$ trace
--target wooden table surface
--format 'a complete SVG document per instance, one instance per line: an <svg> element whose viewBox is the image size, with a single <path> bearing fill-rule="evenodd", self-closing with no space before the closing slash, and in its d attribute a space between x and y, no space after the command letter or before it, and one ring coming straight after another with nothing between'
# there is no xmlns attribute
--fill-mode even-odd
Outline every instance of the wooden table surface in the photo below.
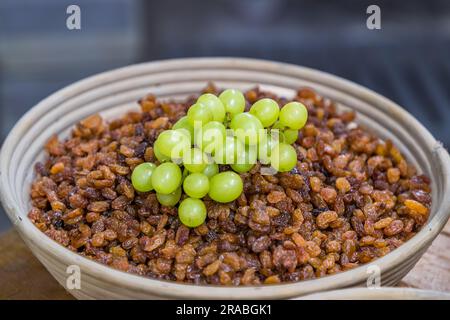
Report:
<svg viewBox="0 0 450 320"><path fill-rule="evenodd" d="M71 295L67 293L63 287L59 285L27 248L16 232L11 230L0 236L0 299L73 299ZM435 240L432 245L413 269L401 282L399 286L450 292L450 220L444 229L441 233Z"/></svg>

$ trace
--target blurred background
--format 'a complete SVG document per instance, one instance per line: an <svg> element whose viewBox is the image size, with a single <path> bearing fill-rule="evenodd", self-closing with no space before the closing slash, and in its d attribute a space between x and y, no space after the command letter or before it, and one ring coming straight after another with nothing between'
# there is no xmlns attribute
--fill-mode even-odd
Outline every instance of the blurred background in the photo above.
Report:
<svg viewBox="0 0 450 320"><path fill-rule="evenodd" d="M448 149L450 142L450 0L412 0L406 1L372 0L321 0L218 0L214 1L186 0L147 1L141 0L0 0L0 145L18 119L30 108L49 94L73 82L95 73L138 62L181 57L208 56L240 56L275 60L307 66L335 74L366 86L390 98L408 110L426 126ZM66 9L71 3L81 7L81 30L67 30L66 25ZM366 9L371 3L381 7L381 30L369 30L366 26ZM5 215L0 211L0 233L10 226Z"/></svg>

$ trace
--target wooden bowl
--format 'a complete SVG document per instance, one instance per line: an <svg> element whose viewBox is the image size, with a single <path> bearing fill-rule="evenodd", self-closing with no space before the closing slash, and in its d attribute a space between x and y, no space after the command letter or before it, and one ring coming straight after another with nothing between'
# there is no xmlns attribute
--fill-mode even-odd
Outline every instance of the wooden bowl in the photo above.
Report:
<svg viewBox="0 0 450 320"><path fill-rule="evenodd" d="M75 83L53 94L39 103L23 116L10 133L4 143L0 159L0 190L1 200L9 217L30 249L64 288L70 274L66 272L69 265L78 265L81 271L81 288L68 291L78 298L148 298L239 299L290 298L315 292L355 286L365 286L369 267L377 264L381 271L382 285L394 285L411 269L441 230L450 215L450 162L448 153L417 120L393 102L363 87L332 75L306 68L287 64L259 60L235 58L200 58L162 61L135 65L100 74ZM78 121L98 111L108 117L112 117L138 107L136 101L150 92L160 98L182 98L200 91L211 80L218 86L245 89L258 85L279 95L291 97L300 86L310 86L321 94L338 102L341 108L352 108L358 112L358 121L382 137L392 139L409 160L432 179L433 204L429 221L418 234L399 248L372 263L348 271L318 279L286 284L260 286L230 287L191 285L150 279L116 270L78 255L53 241L35 227L27 217L30 206L29 190L34 175L33 164L44 157L44 144L55 132L63 137L68 135L71 127Z"/></svg>

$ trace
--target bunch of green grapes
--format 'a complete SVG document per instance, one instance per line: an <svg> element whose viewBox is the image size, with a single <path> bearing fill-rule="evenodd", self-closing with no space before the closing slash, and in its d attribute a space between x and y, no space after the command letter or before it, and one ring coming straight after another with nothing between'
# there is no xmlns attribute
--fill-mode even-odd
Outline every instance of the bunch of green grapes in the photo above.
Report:
<svg viewBox="0 0 450 320"><path fill-rule="evenodd" d="M243 190L243 183L239 173L249 172L257 161L272 166L276 171L284 172L292 170L297 165L297 153L291 145L298 139L298 130L304 126L307 120L307 111L304 105L298 102L291 102L280 108L276 101L267 98L259 100L252 105L249 112L245 112L246 102L243 93L234 89L227 89L218 96L208 93L201 95L189 109L186 116L179 119L170 130L165 130L159 135L154 144L154 153L160 164L142 163L133 170L131 178L134 188L140 192L155 191L158 201L165 206L178 206L179 220L188 227L196 227L204 223L207 214L205 204L201 199L207 195L216 202L225 203L233 201L239 197ZM232 170L219 172L219 164L229 164ZM180 202L183 192L187 196Z"/></svg>

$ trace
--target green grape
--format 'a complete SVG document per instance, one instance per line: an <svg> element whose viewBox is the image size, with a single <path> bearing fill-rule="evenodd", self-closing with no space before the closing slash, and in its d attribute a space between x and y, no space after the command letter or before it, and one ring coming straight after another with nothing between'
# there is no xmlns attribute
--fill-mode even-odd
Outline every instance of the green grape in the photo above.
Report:
<svg viewBox="0 0 450 320"><path fill-rule="evenodd" d="M211 163L206 166L207 167L203 170L203 174L207 176L209 178L211 178L218 173L219 173L219 166L215 163Z"/></svg>
<svg viewBox="0 0 450 320"><path fill-rule="evenodd" d="M239 197L243 190L243 183L241 177L236 173L232 171L227 171L214 175L210 180L210 189L208 194L211 199L218 202L225 203L233 201Z"/></svg>
<svg viewBox="0 0 450 320"><path fill-rule="evenodd" d="M186 136L187 140L191 142L189 143L192 144L191 140L192 141L193 140L191 134L188 129L182 128L178 128L180 129L176 129L174 130L180 133L181 133Z"/></svg>
<svg viewBox="0 0 450 320"><path fill-rule="evenodd" d="M183 183L183 188L185 193L189 196L193 198L203 198L208 193L209 189L209 178L205 175L201 173L193 173L186 177L186 178Z"/></svg>
<svg viewBox="0 0 450 320"><path fill-rule="evenodd" d="M203 126L202 129L196 132L196 137L195 141L198 146L205 152L210 154L214 153L215 149L223 145L226 137L226 129L224 125L220 122L216 121L211 121Z"/></svg>
<svg viewBox="0 0 450 320"><path fill-rule="evenodd" d="M239 173L244 173L250 171L254 166L254 164L232 164L231 167L233 170Z"/></svg>
<svg viewBox="0 0 450 320"><path fill-rule="evenodd" d="M245 146L245 147L242 151L238 151L237 156L236 162L232 164L231 165L234 171L241 173L249 171L257 161L257 150L258 150L257 146Z"/></svg>
<svg viewBox="0 0 450 320"><path fill-rule="evenodd" d="M186 134L185 129L178 129L176 130L166 130L161 133L157 138L159 151L165 156L169 157L172 159L180 159L185 151L190 149L191 143L190 145L190 140Z"/></svg>
<svg viewBox="0 0 450 320"><path fill-rule="evenodd" d="M189 123L195 128L195 122L199 122L202 126L203 125L213 120L213 115L209 108L205 105L200 103L197 103L193 105L188 109L187 115Z"/></svg>
<svg viewBox="0 0 450 320"><path fill-rule="evenodd" d="M259 100L253 104L250 110L250 113L257 117L261 122L264 127L270 127L278 119L279 111L280 110L277 102L272 99L268 98L263 99Z"/></svg>
<svg viewBox="0 0 450 320"><path fill-rule="evenodd" d="M293 146L285 143L280 143L272 149L271 156L271 166L279 172L287 172L291 170L296 166L297 162L297 154Z"/></svg>
<svg viewBox="0 0 450 320"><path fill-rule="evenodd" d="M203 94L198 98L197 103L200 103L208 107L211 112L213 115L213 119L214 121L223 122L225 119L225 108L223 104L219 98L213 94L209 93L204 93L206 94Z"/></svg>
<svg viewBox="0 0 450 320"><path fill-rule="evenodd" d="M190 173L185 167L182 172L182 183L184 180Z"/></svg>
<svg viewBox="0 0 450 320"><path fill-rule="evenodd" d="M153 147L154 154L157 159L161 162L165 162L170 160L170 158L162 154L159 147L160 143L158 140L156 140Z"/></svg>
<svg viewBox="0 0 450 320"><path fill-rule="evenodd" d="M285 136L283 131L279 131L278 136L279 134L279 141L281 142L285 142Z"/></svg>
<svg viewBox="0 0 450 320"><path fill-rule="evenodd" d="M290 102L285 105L280 111L279 118L280 124L290 128L291 129L298 130L302 128L307 122L308 114L306 107L302 103L296 102Z"/></svg>
<svg viewBox="0 0 450 320"><path fill-rule="evenodd" d="M224 91L219 95L219 98L222 102L225 108L226 112L227 112L232 115L236 115L236 114L244 112L246 103L244 95L238 90L234 89L228 89Z"/></svg>
<svg viewBox="0 0 450 320"><path fill-rule="evenodd" d="M227 136L224 145L220 148L216 149L213 157L216 163L221 164L231 164L236 163L237 159L237 155L245 151L245 145L239 140L234 137Z"/></svg>
<svg viewBox="0 0 450 320"><path fill-rule="evenodd" d="M283 136L283 142L287 143L288 144L293 144L298 138L299 131L297 130L291 129L287 129L282 132Z"/></svg>
<svg viewBox="0 0 450 320"><path fill-rule="evenodd" d="M160 204L166 206L175 206L179 201L181 197L182 191L181 192L181 187L179 187L173 192L169 194L165 194L157 193L156 194L157 199Z"/></svg>
<svg viewBox="0 0 450 320"><path fill-rule="evenodd" d="M175 164L171 162L161 163L157 168L154 169L152 176L152 184L157 193L168 194L172 193L179 187L181 183L182 177L181 169Z"/></svg>
<svg viewBox="0 0 450 320"><path fill-rule="evenodd" d="M285 129L287 128L281 124L280 121L275 121L275 122L272 126L271 131L277 129L278 129L278 132L280 132L284 130Z"/></svg>
<svg viewBox="0 0 450 320"><path fill-rule="evenodd" d="M152 182L151 181L151 177L156 166L154 163L145 162L135 167L132 173L131 178L132 184L135 190L142 192L147 192L153 190Z"/></svg>
<svg viewBox="0 0 450 320"><path fill-rule="evenodd" d="M208 163L208 157L203 151L198 148L191 148L190 151L186 152L183 156L183 164L186 169L190 172L194 173L203 171Z"/></svg>
<svg viewBox="0 0 450 320"><path fill-rule="evenodd" d="M270 163L271 145L271 137L269 134L265 133L260 135L258 144L257 149L258 152L257 155L258 160L263 164L267 164Z"/></svg>
<svg viewBox="0 0 450 320"><path fill-rule="evenodd" d="M285 131L289 130L291 129L288 129L278 121L276 121L272 126L270 131L272 136L273 140L278 139L279 142L285 142Z"/></svg>
<svg viewBox="0 0 450 320"><path fill-rule="evenodd" d="M172 129L174 130L179 129L184 129L188 131L191 140L191 144L195 143L194 142L194 128L190 123L187 116L185 116L181 118L173 125Z"/></svg>
<svg viewBox="0 0 450 320"><path fill-rule="evenodd" d="M280 122L281 121L276 121L272 126L271 128L274 129L279 129L277 130L281 131L285 129L285 125L284 127Z"/></svg>
<svg viewBox="0 0 450 320"><path fill-rule="evenodd" d="M180 204L178 208L178 216L180 220L185 226L193 228L197 227L204 223L205 219L206 219L207 213L205 204L201 200L192 198L185 198Z"/></svg>
<svg viewBox="0 0 450 320"><path fill-rule="evenodd" d="M230 128L234 130L235 134L239 140L246 144L254 145L257 144L258 140L259 131L263 129L263 125L261 124L260 120L253 115L249 113L241 113L234 116L230 124Z"/></svg>

